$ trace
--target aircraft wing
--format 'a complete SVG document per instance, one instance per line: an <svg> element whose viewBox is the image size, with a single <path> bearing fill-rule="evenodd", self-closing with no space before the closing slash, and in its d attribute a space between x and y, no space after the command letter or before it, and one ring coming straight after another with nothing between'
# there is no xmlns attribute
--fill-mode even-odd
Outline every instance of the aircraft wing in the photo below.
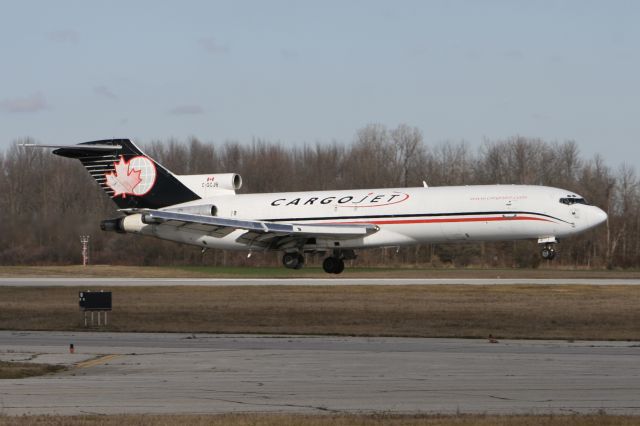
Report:
<svg viewBox="0 0 640 426"><path fill-rule="evenodd" d="M142 221L147 224L160 224L203 232L215 237L221 238L237 230L242 230L246 231L235 240L241 243L267 248L278 248L285 244L294 241L302 241L309 238L322 237L337 239L348 239L362 237L378 231L378 226L371 224L356 225L352 224L305 224L244 220L156 210L143 210L142 215Z"/></svg>

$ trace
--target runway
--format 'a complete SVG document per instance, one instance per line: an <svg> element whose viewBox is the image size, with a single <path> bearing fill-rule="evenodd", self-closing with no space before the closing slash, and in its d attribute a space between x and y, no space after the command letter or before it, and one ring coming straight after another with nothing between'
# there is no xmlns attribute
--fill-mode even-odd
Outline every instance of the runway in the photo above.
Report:
<svg viewBox="0 0 640 426"><path fill-rule="evenodd" d="M277 336L240 336L165 334L42 332L18 332L0 331L0 358L73 364L82 363L66 372L47 377L0 381L0 399L3 414L163 413L280 412L324 413L341 412L434 413L592 413L603 410L610 414L640 414L640 345L628 342L503 341L492 344L485 340ZM75 343L76 354L68 354L69 343Z"/></svg>
<svg viewBox="0 0 640 426"><path fill-rule="evenodd" d="M387 286L400 285L556 285L560 284L597 285L640 285L640 279L618 279L584 278L554 279L508 279L500 278L490 279L448 278L444 279L438 278L344 278L340 277L324 278L191 278L53 278L32 277L34 278L0 278L0 286L34 287L53 286L81 287L88 286L120 287L133 286L317 286L360 285L383 285Z"/></svg>

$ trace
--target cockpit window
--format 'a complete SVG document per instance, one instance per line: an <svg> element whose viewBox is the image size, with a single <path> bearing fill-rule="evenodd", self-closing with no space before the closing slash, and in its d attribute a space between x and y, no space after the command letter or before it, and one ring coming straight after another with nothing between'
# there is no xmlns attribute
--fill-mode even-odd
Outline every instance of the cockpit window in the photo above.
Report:
<svg viewBox="0 0 640 426"><path fill-rule="evenodd" d="M587 201L583 198L573 197L568 197L566 198L561 198L559 201L564 204L570 205L577 204L583 204L587 205Z"/></svg>

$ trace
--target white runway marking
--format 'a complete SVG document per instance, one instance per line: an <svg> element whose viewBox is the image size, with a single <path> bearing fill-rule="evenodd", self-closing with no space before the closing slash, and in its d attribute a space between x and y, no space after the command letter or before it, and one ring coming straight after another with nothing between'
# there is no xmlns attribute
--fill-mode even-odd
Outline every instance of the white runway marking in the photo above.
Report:
<svg viewBox="0 0 640 426"><path fill-rule="evenodd" d="M589 278L557 279L504 279L500 278L492 279L480 279L458 278L447 279L413 278L344 278L337 277L327 278L185 278L48 278L33 277L35 278L0 278L0 286L32 287L47 286L64 286L83 287L89 285L98 285L112 287L141 286L282 286L322 286L367 285L519 285L556 285L560 284L599 285L640 285L640 279L611 279Z"/></svg>

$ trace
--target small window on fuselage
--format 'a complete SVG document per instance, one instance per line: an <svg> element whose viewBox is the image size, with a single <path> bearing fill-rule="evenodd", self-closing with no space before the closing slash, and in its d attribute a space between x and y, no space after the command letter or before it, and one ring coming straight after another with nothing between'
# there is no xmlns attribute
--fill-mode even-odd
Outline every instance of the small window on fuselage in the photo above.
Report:
<svg viewBox="0 0 640 426"><path fill-rule="evenodd" d="M570 205L577 204L583 204L587 205L586 199L582 198L575 197L571 197L569 198L561 198L559 201L564 204Z"/></svg>

